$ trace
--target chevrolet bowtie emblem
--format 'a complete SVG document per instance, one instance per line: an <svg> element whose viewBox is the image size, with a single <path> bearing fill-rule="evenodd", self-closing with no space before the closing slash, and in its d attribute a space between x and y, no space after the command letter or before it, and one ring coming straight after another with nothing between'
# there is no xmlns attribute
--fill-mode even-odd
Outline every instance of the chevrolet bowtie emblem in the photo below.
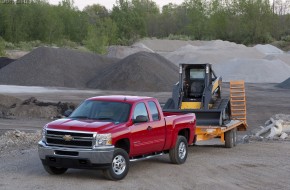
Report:
<svg viewBox="0 0 290 190"><path fill-rule="evenodd" d="M63 138L65 141L69 141L73 140L73 137L70 135L64 135Z"/></svg>

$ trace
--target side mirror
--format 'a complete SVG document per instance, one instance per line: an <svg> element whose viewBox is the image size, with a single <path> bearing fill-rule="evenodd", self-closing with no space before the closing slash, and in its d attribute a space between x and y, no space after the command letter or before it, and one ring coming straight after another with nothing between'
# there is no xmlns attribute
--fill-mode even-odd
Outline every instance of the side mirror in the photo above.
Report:
<svg viewBox="0 0 290 190"><path fill-rule="evenodd" d="M140 123L147 122L148 121L148 117L143 115L140 115L136 117L137 118L132 121L135 123Z"/></svg>
<svg viewBox="0 0 290 190"><path fill-rule="evenodd" d="M63 115L66 117L69 117L73 111L74 110L69 109L65 111Z"/></svg>

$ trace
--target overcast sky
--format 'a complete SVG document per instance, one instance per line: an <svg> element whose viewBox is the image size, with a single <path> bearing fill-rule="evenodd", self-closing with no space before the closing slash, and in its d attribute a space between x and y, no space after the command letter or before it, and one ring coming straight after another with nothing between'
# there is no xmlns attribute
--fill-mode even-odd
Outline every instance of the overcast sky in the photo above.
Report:
<svg viewBox="0 0 290 190"><path fill-rule="evenodd" d="M95 4L100 4L104 6L108 9L112 9L114 3L115 5L116 1L117 0L74 0L74 5L77 6L81 11L85 6ZM162 7L162 6L167 4L170 3L180 4L185 1L183 0L154 0L161 9ZM54 4L57 5L61 0L49 0L50 4Z"/></svg>

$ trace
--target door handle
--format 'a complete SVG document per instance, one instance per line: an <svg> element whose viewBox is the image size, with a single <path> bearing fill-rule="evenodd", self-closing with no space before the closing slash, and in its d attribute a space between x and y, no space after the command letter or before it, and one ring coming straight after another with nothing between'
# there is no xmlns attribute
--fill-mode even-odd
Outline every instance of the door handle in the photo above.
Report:
<svg viewBox="0 0 290 190"><path fill-rule="evenodd" d="M149 131L153 129L151 126L148 126L147 130Z"/></svg>

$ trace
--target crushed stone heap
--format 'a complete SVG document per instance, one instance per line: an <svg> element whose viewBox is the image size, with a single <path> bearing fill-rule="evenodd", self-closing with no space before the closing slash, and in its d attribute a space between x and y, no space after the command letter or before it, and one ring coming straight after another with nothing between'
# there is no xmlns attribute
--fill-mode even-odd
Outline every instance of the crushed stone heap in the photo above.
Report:
<svg viewBox="0 0 290 190"><path fill-rule="evenodd" d="M277 85L276 86L280 88L286 89L290 89L290 77L281 83ZM290 73L289 74L290 76Z"/></svg>
<svg viewBox="0 0 290 190"><path fill-rule="evenodd" d="M139 91L171 91L173 86L178 80L178 68L172 63L158 54L146 52L139 52L129 56L122 60L109 66L104 69L98 70L95 76L92 80L88 82L87 86L91 88L103 89L108 90L116 90Z"/></svg>
<svg viewBox="0 0 290 190"><path fill-rule="evenodd" d="M0 70L0 84L30 86L55 86L79 88L85 88L87 81L94 77L97 70L101 69L107 65L117 61L119 59L109 58L92 53L82 52L60 48L55 48L41 47L34 50L16 61L11 63Z"/></svg>

